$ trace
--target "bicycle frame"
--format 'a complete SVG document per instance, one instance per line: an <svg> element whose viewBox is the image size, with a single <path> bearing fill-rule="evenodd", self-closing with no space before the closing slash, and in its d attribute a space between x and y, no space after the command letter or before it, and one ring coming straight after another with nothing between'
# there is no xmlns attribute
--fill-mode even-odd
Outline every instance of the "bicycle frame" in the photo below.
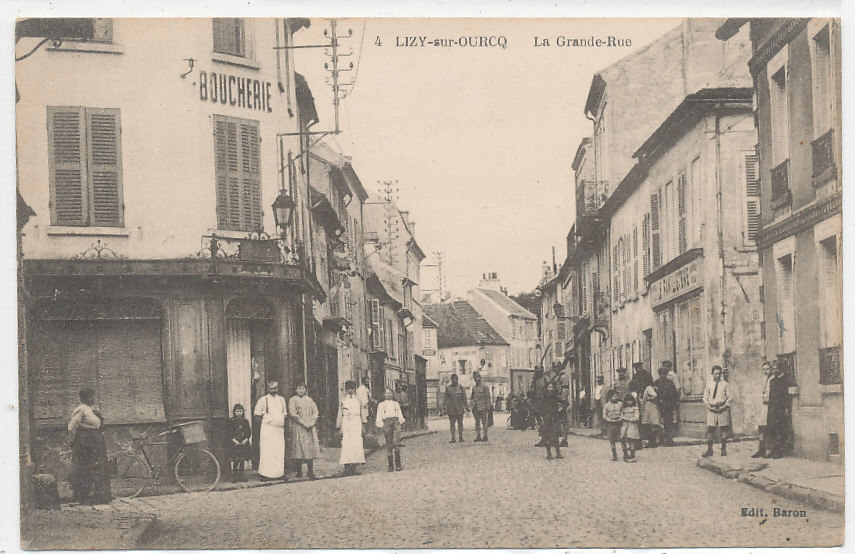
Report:
<svg viewBox="0 0 855 554"><path fill-rule="evenodd" d="M185 446L179 446L177 452L168 457L167 462L164 466L156 468L149 457L145 446L168 445L173 445L175 441L171 440L146 442L140 437L138 438L132 438L133 453L139 456L141 453L141 458L145 463L151 475L150 479L158 479L163 471L173 466L178 458L184 450ZM158 434L157 436L170 435L171 431L169 430Z"/></svg>

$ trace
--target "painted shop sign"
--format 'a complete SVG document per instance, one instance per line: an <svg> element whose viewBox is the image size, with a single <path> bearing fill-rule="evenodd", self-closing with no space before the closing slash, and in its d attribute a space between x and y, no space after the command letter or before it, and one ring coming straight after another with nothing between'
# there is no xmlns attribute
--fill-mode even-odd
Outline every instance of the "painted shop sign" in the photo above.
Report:
<svg viewBox="0 0 855 554"><path fill-rule="evenodd" d="M253 110L272 112L271 91L271 83L249 78L240 77L223 73L199 71L199 90L200 100L245 108Z"/></svg>
<svg viewBox="0 0 855 554"><path fill-rule="evenodd" d="M655 306L666 302L702 286L699 276L700 266L702 259L696 259L664 277L652 283L650 289L650 294L651 304Z"/></svg>

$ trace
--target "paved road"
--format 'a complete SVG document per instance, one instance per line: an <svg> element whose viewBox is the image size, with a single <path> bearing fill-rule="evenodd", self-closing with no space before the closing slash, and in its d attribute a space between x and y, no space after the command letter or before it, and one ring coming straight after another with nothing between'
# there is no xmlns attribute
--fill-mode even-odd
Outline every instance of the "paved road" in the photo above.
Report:
<svg viewBox="0 0 855 554"><path fill-rule="evenodd" d="M362 476L199 495L184 495L136 500L157 511L158 521L146 535L141 548L389 548L534 547L828 546L842 543L843 516L809 508L720 477L695 467L699 447L662 448L641 451L638 463L611 462L606 442L573 436L564 460L546 461L544 449L533 448L537 433L493 429L489 444L473 443L470 430L467 443L451 445L447 441L446 431L409 440L403 451L405 472L387 474L383 453L372 454ZM742 518L741 509L761 506L769 514L775 508L807 510L807 518Z"/></svg>

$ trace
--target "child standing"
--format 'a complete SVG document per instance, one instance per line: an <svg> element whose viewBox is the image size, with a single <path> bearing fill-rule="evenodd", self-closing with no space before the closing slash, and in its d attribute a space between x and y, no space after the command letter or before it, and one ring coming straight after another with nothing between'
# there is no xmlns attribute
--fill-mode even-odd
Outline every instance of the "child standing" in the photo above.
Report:
<svg viewBox="0 0 855 554"><path fill-rule="evenodd" d="M235 404L233 408L233 417L229 419L228 425L229 431L229 438L228 449L230 465L230 472L232 481L241 481L245 480L243 474L245 461L251 458L252 454L250 442L251 434L251 428L249 423L245 416L245 411L243 405L239 404Z"/></svg>
<svg viewBox="0 0 855 554"><path fill-rule="evenodd" d="M389 472L402 470L402 466L400 454L400 431L405 421L400 404L394 398L394 394L391 389L387 388L384 394L384 400L378 405L376 419L375 423L378 428L382 428L385 436L387 452L388 470Z"/></svg>
<svg viewBox="0 0 855 554"><path fill-rule="evenodd" d="M307 394L307 387L301 383L295 387L296 395L290 398L288 405L289 416L292 422L289 449L289 456L300 466L296 474L296 478L302 478L302 468L304 462L307 467L307 475L310 480L316 479L313 469L313 461L320 457L320 450L316 427L319 413L315 402Z"/></svg>
<svg viewBox="0 0 855 554"><path fill-rule="evenodd" d="M639 428L640 412L636 398L631 392L625 396L621 413L621 420L624 422L621 430L621 437L624 455L624 461L631 462L636 462L635 453L636 447L640 437Z"/></svg>
<svg viewBox="0 0 855 554"><path fill-rule="evenodd" d="M604 406L602 415L604 422L606 431L606 435L609 442L612 454L612 461L618 461L616 448L616 444L620 437L621 431L622 421L621 417L622 413L622 405L619 398L619 393L613 390L608 393L608 400Z"/></svg>

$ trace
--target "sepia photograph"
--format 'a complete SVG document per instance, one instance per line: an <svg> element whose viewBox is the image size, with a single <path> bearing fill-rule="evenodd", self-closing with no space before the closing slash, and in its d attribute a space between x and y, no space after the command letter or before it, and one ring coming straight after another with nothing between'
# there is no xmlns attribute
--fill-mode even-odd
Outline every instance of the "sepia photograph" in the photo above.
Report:
<svg viewBox="0 0 855 554"><path fill-rule="evenodd" d="M844 478L841 19L834 17L602 17L596 18L296 17L284 3L278 17L216 17L209 9L194 17L29 17L25 10L3 30L14 37L15 136L19 490L20 542L12 550L487 549L840 547L844 541Z"/></svg>

